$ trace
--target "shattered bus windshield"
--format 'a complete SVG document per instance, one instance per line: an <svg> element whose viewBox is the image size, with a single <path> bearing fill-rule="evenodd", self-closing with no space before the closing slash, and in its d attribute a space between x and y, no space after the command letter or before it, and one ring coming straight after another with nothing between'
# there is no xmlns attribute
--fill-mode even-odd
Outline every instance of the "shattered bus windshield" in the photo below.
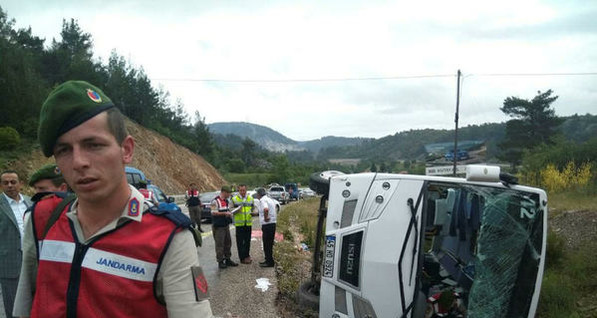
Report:
<svg viewBox="0 0 597 318"><path fill-rule="evenodd" d="M466 317L527 317L532 298L534 294L537 275L542 253L543 227L543 211L540 204L538 194L521 192L509 189L464 185L429 183L426 189L426 202L424 208L425 235L422 273L419 284L421 293L427 297L425 304L419 303L414 316L422 317L423 307L429 312L434 305L441 304L440 298L444 297L443 310L448 310Z"/></svg>

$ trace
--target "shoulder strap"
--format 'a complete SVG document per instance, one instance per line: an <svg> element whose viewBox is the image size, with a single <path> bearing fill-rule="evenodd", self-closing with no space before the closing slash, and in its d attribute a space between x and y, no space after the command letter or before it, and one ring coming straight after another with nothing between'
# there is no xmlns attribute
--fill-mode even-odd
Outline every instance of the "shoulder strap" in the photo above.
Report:
<svg viewBox="0 0 597 318"><path fill-rule="evenodd" d="M76 199L76 195L67 195L56 207L52 212L45 226L44 231L41 238L39 238L43 240L47 234L49 230L58 219L65 207L75 200Z"/></svg>
<svg viewBox="0 0 597 318"><path fill-rule="evenodd" d="M199 228L194 227L191 221L187 216L182 213L168 211L155 206L149 207L149 212L155 215L163 216L172 222L177 226L186 229L190 230L193 235L195 242L195 246L202 246L202 239L201 234L198 229Z"/></svg>

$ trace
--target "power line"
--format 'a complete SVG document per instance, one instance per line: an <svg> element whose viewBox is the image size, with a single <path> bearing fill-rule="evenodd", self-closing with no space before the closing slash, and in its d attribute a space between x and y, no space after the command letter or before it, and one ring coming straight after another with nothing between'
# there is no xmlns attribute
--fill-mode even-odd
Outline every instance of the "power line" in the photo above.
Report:
<svg viewBox="0 0 597 318"><path fill-rule="evenodd" d="M442 78L454 77L457 75L451 74L434 74L432 75L413 75L399 76L377 77L347 78L292 79L218 79L214 78L210 79L192 78L152 78L153 81L176 82L211 82L234 83L290 83L313 82L337 82L360 81L398 80L409 79ZM565 72L561 73L489 73L467 74L463 77L526 77L539 76L543 77L554 76L597 76L597 72Z"/></svg>
<svg viewBox="0 0 597 318"><path fill-rule="evenodd" d="M597 75L597 72L581 72L577 73L573 72L566 72L564 73L490 73L472 74L468 74L468 76L489 77L523 76L593 76Z"/></svg>
<svg viewBox="0 0 597 318"><path fill-rule="evenodd" d="M175 81L198 82L218 82L241 83L276 83L299 82L333 82L356 81L392 80L407 79L435 78L446 77L453 77L456 75L450 74L437 74L435 75L424 75L402 76L378 77L348 78L332 78L310 79L238 79L201 79L179 78L153 78L154 81Z"/></svg>

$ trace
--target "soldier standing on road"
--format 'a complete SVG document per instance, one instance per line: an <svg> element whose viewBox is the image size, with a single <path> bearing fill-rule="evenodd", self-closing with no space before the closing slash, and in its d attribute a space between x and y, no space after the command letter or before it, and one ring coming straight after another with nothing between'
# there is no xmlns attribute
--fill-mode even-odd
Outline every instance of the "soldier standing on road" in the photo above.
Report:
<svg viewBox="0 0 597 318"><path fill-rule="evenodd" d="M24 216L25 212L32 204L29 197L20 193L22 183L16 171L10 170L5 170L0 176L1 185L3 192L0 196L0 256L0 285L2 289L3 300L6 317L13 317L12 313L20 274L22 254L22 248L21 244L24 233Z"/></svg>
<svg viewBox="0 0 597 318"><path fill-rule="evenodd" d="M220 269L226 268L229 266L237 266L239 265L231 260L231 239L229 225L232 219L232 213L229 208L229 199L231 192L230 186L222 186L220 194L211 202L212 224L212 228L215 245L216 258Z"/></svg>
<svg viewBox="0 0 597 318"><path fill-rule="evenodd" d="M264 188L258 188L256 194L257 199L261 202L258 204L260 223L261 223L263 246L265 258L265 262L260 262L260 267L274 267L275 263L273 257L273 249L276 227L276 219L277 215L276 206L272 199L267 196Z"/></svg>
<svg viewBox="0 0 597 318"><path fill-rule="evenodd" d="M46 317L212 317L206 281L200 266L189 218L151 209L140 192L126 182L125 165L132 162L135 144L133 137L126 131L124 117L107 96L95 86L83 81L69 81L56 87L47 98L41 109L38 132L41 149L46 157L53 156L66 181L77 195L76 200L53 213L58 204L52 197L37 202L26 225L23 243L23 264L13 313L17 316Z"/></svg>
<svg viewBox="0 0 597 318"><path fill-rule="evenodd" d="M191 183L188 189L185 194L186 204L188 208L190 217L192 221L197 227L200 232L204 232L201 228L201 203L198 189L195 183Z"/></svg>
<svg viewBox="0 0 597 318"><path fill-rule="evenodd" d="M252 260L250 256L250 250L252 227L252 219L254 207L252 196L247 195L247 186L244 184L239 184L238 189L239 193L232 197L232 201L235 208L240 206L240 210L234 214L234 222L236 230L236 240L239 258L241 263L246 264L251 264Z"/></svg>

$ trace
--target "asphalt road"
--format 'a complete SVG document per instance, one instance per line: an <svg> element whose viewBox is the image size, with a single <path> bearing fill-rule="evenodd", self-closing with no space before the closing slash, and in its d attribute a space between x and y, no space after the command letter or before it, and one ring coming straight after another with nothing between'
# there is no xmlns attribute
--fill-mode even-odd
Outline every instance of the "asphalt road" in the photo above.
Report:
<svg viewBox="0 0 597 318"><path fill-rule="evenodd" d="M198 249L199 259L208 283L211 297L210 301L214 317L256 317L271 318L278 317L275 302L278 293L276 277L274 268L261 268L258 263L264 260L259 220L256 216L253 220L253 232L250 253L254 263L248 265L240 264L236 247L234 227L231 227L232 245L232 260L239 263L239 266L220 270L216 262L214 241L211 232L211 224L202 224L203 234L203 246ZM264 290L257 288L259 279ZM182 210L186 213L186 207L181 206Z"/></svg>
<svg viewBox="0 0 597 318"><path fill-rule="evenodd" d="M276 277L274 268L261 268L258 263L264 260L259 221L256 216L253 220L253 234L250 253L253 260L252 264L239 264L239 266L220 270L216 262L214 241L211 231L211 224L202 224L203 234L203 246L198 248L198 254L200 262L207 280L211 297L210 301L214 317L230 317L247 318L251 317L272 318L278 317L275 300L278 293ZM232 245L232 258L235 262L239 262L236 246L234 227L231 227ZM0 318L5 318L4 309L0 290ZM183 212L188 213L185 205L180 205ZM257 288L259 280L263 289Z"/></svg>

